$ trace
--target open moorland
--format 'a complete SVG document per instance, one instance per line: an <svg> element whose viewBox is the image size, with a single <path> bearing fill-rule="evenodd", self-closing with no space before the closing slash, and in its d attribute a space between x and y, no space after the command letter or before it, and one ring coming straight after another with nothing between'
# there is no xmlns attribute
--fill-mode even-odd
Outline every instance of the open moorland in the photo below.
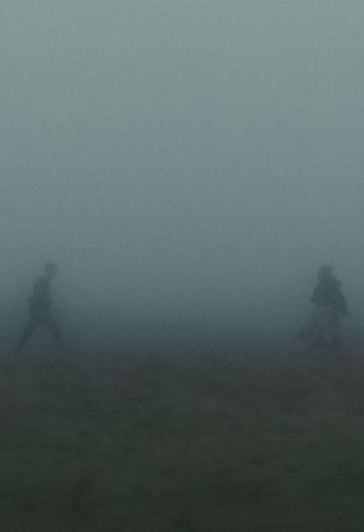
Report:
<svg viewBox="0 0 364 532"><path fill-rule="evenodd" d="M15 360L4 356L0 374L0 529L5 532L112 532L161 532L184 531L197 532L274 531L311 532L360 531L364 530L364 363L359 353L335 360L327 353L318 353L307 358L271 353L205 353L175 356L122 353L69 354L64 361L56 361L46 352L28 353Z"/></svg>

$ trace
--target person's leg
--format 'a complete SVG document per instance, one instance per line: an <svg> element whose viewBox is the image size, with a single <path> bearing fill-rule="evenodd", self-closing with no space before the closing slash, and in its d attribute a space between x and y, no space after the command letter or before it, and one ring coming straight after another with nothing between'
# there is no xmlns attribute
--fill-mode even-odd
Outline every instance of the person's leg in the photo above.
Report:
<svg viewBox="0 0 364 532"><path fill-rule="evenodd" d="M340 326L339 317L338 319L337 315L333 321L333 331L332 344L333 350L337 355L341 357L342 352L341 349L341 341Z"/></svg>
<svg viewBox="0 0 364 532"><path fill-rule="evenodd" d="M335 311L331 310L327 317L326 331L325 338L325 346L337 353L340 349L340 327L339 318Z"/></svg>
<svg viewBox="0 0 364 532"><path fill-rule="evenodd" d="M318 347L320 347L320 329L319 324L316 319L311 319L304 327L301 331L298 338L302 343L302 348L300 351L300 355L307 355L309 354Z"/></svg>
<svg viewBox="0 0 364 532"><path fill-rule="evenodd" d="M64 349L64 343L62 331L59 325L56 320L52 317L48 317L46 318L48 319L44 320L44 324L48 329L55 343L59 349L59 350L63 351Z"/></svg>
<svg viewBox="0 0 364 532"><path fill-rule="evenodd" d="M321 316L320 312L315 311L312 315L304 330L304 334L302 334L301 339L303 340L305 347L302 354L306 355L321 345L322 325L321 320Z"/></svg>
<svg viewBox="0 0 364 532"><path fill-rule="evenodd" d="M37 329L39 325L39 321L33 317L30 317L28 322L20 338L16 348L16 353L19 353L23 348L27 342L34 333L36 329Z"/></svg>
<svg viewBox="0 0 364 532"><path fill-rule="evenodd" d="M310 354L313 350L319 347L320 347L320 343L317 341L318 340L314 338L307 342L306 343L305 348L302 353L304 355Z"/></svg>

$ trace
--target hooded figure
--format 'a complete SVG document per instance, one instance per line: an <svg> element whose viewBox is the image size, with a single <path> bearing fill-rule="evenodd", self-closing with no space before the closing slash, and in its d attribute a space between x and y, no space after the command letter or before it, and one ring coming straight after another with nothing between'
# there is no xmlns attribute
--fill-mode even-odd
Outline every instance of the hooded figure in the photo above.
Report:
<svg viewBox="0 0 364 532"><path fill-rule="evenodd" d="M325 347L338 350L340 342L340 318L345 317L349 317L349 313L346 300L342 292L342 284L333 274L332 266L326 265L319 269L317 279L317 283L312 294L311 301L315 306L315 310L310 320L304 327L300 333L299 337L307 346L307 352L316 347Z"/></svg>

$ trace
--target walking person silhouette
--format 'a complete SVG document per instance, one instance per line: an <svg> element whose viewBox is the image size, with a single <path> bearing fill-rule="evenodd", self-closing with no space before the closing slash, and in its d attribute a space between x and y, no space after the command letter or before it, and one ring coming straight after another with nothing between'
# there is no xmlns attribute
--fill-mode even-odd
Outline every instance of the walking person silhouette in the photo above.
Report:
<svg viewBox="0 0 364 532"><path fill-rule="evenodd" d="M47 263L44 268L44 272L35 282L31 296L27 300L29 307L29 316L28 321L17 345L16 352L19 353L31 337L40 326L47 328L59 350L63 350L64 346L61 329L55 317L51 299L51 284L58 271L57 265L53 263Z"/></svg>
<svg viewBox="0 0 364 532"><path fill-rule="evenodd" d="M346 300L342 292L342 284L333 274L333 268L329 265L325 265L318 270L317 282L311 298L311 303L316 307L311 318L301 330L299 336L306 346L306 354L316 347L324 347L338 352L340 345L340 324L341 318L350 316Z"/></svg>

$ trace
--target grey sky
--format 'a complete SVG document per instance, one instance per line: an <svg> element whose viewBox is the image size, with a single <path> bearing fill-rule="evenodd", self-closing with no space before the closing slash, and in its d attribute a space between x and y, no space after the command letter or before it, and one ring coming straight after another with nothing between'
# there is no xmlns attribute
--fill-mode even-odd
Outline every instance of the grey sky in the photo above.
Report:
<svg viewBox="0 0 364 532"><path fill-rule="evenodd" d="M353 306L359 314L364 301L362 288L364 211L363 144L364 79L362 61L364 46L364 3L359 0L205 0L2 0L0 7L0 84L1 134L0 231L1 239L0 292L15 305L44 260L51 258L61 264L60 286L65 286L66 306L94 309L120 308L120 314L211 317L258 315L262 308L265 319L286 313L288 307L306 297L318 265L331 260L345 283Z"/></svg>

